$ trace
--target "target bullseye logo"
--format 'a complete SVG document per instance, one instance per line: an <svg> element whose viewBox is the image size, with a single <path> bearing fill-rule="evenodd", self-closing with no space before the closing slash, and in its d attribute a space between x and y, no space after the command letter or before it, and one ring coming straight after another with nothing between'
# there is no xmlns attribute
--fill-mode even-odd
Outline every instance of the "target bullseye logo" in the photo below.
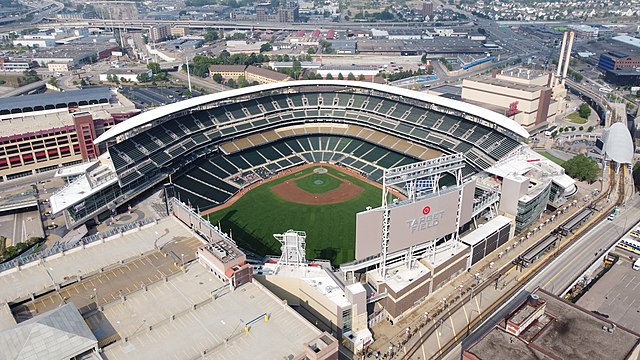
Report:
<svg viewBox="0 0 640 360"><path fill-rule="evenodd" d="M422 210L423 215L428 215L431 211L431 210L430 206L425 206Z"/></svg>

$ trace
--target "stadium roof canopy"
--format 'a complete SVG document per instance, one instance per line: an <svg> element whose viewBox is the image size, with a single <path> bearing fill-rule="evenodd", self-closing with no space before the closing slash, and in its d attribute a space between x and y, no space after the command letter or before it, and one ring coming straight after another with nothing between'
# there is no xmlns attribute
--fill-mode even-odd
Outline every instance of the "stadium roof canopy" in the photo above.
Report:
<svg viewBox="0 0 640 360"><path fill-rule="evenodd" d="M113 95L109 87L97 87L84 89L53 93L29 95L5 98L0 98L0 114L21 113L49 109L62 108L100 103L108 103Z"/></svg>
<svg viewBox="0 0 640 360"><path fill-rule="evenodd" d="M116 125L94 140L96 144L100 143L173 113L185 110L216 101L259 92L285 88L304 87L308 88L313 86L320 87L338 86L374 90L430 103L464 112L484 119L525 138L529 138L529 133L516 122L502 115L476 105L433 95L387 85L357 81L331 80L301 80L295 81L272 83L237 89L197 97L153 109L147 112L142 113Z"/></svg>
<svg viewBox="0 0 640 360"><path fill-rule="evenodd" d="M631 164L633 161L634 150L632 137L628 129L624 123L615 123L603 133L603 138L604 146L603 148L606 158L610 159L620 164Z"/></svg>
<svg viewBox="0 0 640 360"><path fill-rule="evenodd" d="M23 322L12 328L0 331L0 345L1 353L0 358L5 359L67 359L72 358L89 350L97 348L97 340L75 306L69 303L61 307L42 314Z"/></svg>

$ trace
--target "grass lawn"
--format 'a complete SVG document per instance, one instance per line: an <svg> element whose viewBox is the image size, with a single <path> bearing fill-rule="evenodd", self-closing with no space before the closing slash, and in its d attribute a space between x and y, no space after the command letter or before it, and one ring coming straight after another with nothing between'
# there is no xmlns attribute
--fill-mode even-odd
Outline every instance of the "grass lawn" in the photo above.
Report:
<svg viewBox="0 0 640 360"><path fill-rule="evenodd" d="M548 153L549 152L539 151L535 151L537 152L541 155L559 165L562 165L565 161Z"/></svg>
<svg viewBox="0 0 640 360"><path fill-rule="evenodd" d="M250 191L230 207L208 215L210 222L217 225L219 221L224 232L228 232L231 228L232 236L239 246L261 255L280 255L280 243L273 238L273 234L282 233L289 229L307 232L306 249L306 257L328 259L335 265L353 260L355 255L355 214L370 206L375 207L380 206L381 196L381 189L332 168L326 168L330 173L350 181L365 189L358 197L342 203L325 205L307 205L288 202L275 195L270 188L291 178L314 172L312 167L262 185ZM325 175L324 179L331 177ZM339 184L339 180L334 179Z"/></svg>
<svg viewBox="0 0 640 360"><path fill-rule="evenodd" d="M579 112L576 111L566 116L566 119L571 122L578 124L583 124L587 123L588 119L587 119L580 117Z"/></svg>
<svg viewBox="0 0 640 360"><path fill-rule="evenodd" d="M327 174L313 174L300 179L295 181L296 186L310 193L319 194L327 192L335 189L339 187L342 181L334 177Z"/></svg>

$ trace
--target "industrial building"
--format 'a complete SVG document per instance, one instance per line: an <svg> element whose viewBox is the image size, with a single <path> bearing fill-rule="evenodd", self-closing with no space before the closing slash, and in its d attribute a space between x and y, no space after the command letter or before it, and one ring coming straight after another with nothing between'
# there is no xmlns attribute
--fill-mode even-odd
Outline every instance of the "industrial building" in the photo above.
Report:
<svg viewBox="0 0 640 360"><path fill-rule="evenodd" d="M483 76L470 79L464 79L462 89L462 99L473 103L485 105L498 112L513 119L528 130L534 132L538 129L546 128L547 124L555 121L558 108L558 103L552 99L552 90L550 86L551 74L519 68L505 71L492 77Z"/></svg>

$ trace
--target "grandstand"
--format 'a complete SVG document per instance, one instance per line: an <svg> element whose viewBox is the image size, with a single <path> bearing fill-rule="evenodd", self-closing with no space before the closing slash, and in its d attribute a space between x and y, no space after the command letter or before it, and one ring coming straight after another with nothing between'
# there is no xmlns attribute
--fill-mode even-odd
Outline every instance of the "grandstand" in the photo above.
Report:
<svg viewBox="0 0 640 360"><path fill-rule="evenodd" d="M76 227L114 205L120 204L172 175L180 192L204 207L210 207L223 202L247 184L298 164L317 162L335 163L357 170L370 179L379 180L385 168L459 152L464 154L466 165L463 172L467 177L489 167L518 148L528 133L508 118L476 106L430 95L373 83L338 81L298 81L262 85L194 98L146 112L96 138L97 145L117 137L120 141L109 148L110 168L117 176L118 182L83 192L85 197L56 208L55 212L66 211L68 227Z"/></svg>

